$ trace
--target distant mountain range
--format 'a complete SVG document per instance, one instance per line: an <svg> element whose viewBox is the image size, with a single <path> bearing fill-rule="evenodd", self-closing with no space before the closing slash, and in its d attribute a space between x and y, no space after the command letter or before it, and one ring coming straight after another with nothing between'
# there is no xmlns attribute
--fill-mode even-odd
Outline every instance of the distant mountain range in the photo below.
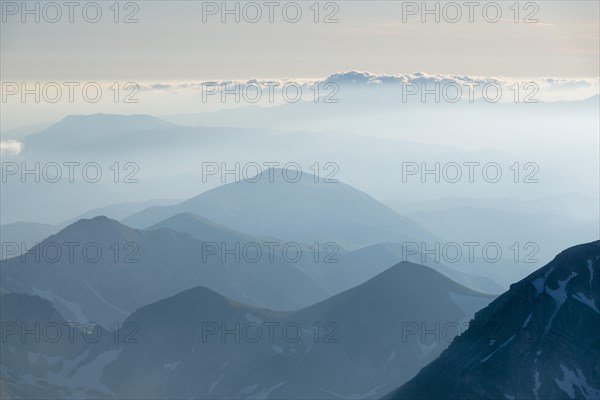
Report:
<svg viewBox="0 0 600 400"><path fill-rule="evenodd" d="M316 246L320 252L318 262L300 262L298 266L331 295L359 284L400 261L410 261L425 264L468 287L487 293L500 293L514 280L519 279L531 271L531 266L515 263L506 256L500 262L491 264L478 257L470 262L465 254L458 262L443 260L439 254L421 254L421 250L441 247L447 242L430 233L408 218L402 216L366 194L341 182L333 183L304 172L300 180L294 183L283 177L284 170L274 169L267 172L255 183L243 180L221 186L179 203L153 206L144 209L145 204L161 204L155 200L144 203L127 203L88 212L83 216L93 216L105 212L110 215L122 216L134 210L142 210L121 220L127 225L151 230L166 228L189 235L205 242L249 243L271 241L283 244L292 242L301 246L310 254ZM8 241L36 243L32 239L43 240L43 232L36 232L30 224L26 236L7 225L3 229L11 234L2 237ZM230 291L222 292L221 287L208 284L210 288L235 299L258 305L281 309L282 305L261 302L256 303ZM301 302L283 303L293 308L307 305L322 298L318 289L315 296L306 294ZM320 262L328 255L332 255L335 262L324 265ZM46 227L45 233L58 231L60 226ZM416 253L409 251L410 246L418 248ZM383 246L378 249L367 250L371 246ZM350 249L354 254L343 255ZM369 269L362 263L368 261ZM190 254L198 255L196 249ZM274 176L271 183L269 173ZM69 240L76 240L69 234Z"/></svg>
<svg viewBox="0 0 600 400"><path fill-rule="evenodd" d="M71 336L64 334L57 340L49 340L49 330L37 340L33 329L23 337L17 322L35 326L64 326L69 319L64 319L47 300L25 294L3 293L0 300L4 337L0 350L2 390L7 398L53 397L102 398L312 398L378 398L387 392L386 399L484 399L513 398L552 399L560 398L593 399L600 397L600 330L600 240L563 250L553 261L516 284L498 298L477 293L458 284L425 266L402 262L358 286L296 312L275 312L238 303L203 287L195 287L137 309L116 330L97 326L75 327Z"/></svg>
<svg viewBox="0 0 600 400"><path fill-rule="evenodd" d="M598 107L600 96L596 95L583 100L530 103L524 103L522 98L519 103L509 102L492 103L479 98L470 103L466 91L461 101L454 103L442 100L435 103L433 95L428 96L428 102L422 102L421 92L403 99L400 84L387 86L370 84L356 85L340 83L337 103L309 102L302 102L291 104L283 104L276 107L260 107L251 105L218 111L180 114L160 116L164 120L183 126L223 126L223 121L227 121L227 126L295 130L344 131L355 133L369 132L375 118L377 130L383 133L392 133L400 126L409 126L418 132L440 128L445 124L462 126L467 115L473 120L477 116L484 115L488 118L501 118L509 115L518 120L537 119L556 119L568 114L572 119L593 115ZM436 118L426 118L436 114Z"/></svg>
<svg viewBox="0 0 600 400"><path fill-rule="evenodd" d="M0 284L0 398L38 398L157 398L373 399L556 399L600 399L600 234L597 192L597 96L580 102L526 104L467 102L422 105L417 99L403 103L387 80L364 96L363 84L379 85L374 76L353 72L334 77L348 90L345 101L326 107L312 103L287 104L270 109L246 108L162 119L147 115L80 115L67 117L35 134L28 128L13 132L23 151L3 155ZM99 182L89 182L78 167L73 180L48 181L46 166L53 168L66 162L97 164L102 171ZM466 163L500 165L502 180L490 183L478 168L473 179L463 168L460 182L448 182L445 166ZM524 165L534 166L537 181L523 182ZM26 171L27 179L19 172L6 177L5 164ZM125 164L133 168L136 180L124 182ZM406 181L405 162L420 169ZM563 133L576 130L576 146ZM206 162L217 171L206 177ZM587 174L574 174L574 165ZM494 243L491 254L482 248Z"/></svg>
<svg viewBox="0 0 600 400"><path fill-rule="evenodd" d="M283 253L284 247L291 243L270 237L245 234L190 213L181 213L143 230L137 230L105 217L96 217L90 220L83 219L50 236L22 255L0 262L1 287L10 292L34 294L50 300L65 317L85 323L91 321L107 325L121 321L136 308L195 286L202 285L230 298L250 305L277 310L299 309L361 284L399 262L425 260L427 265L465 286L489 293L501 293L501 286L484 277L467 274L417 253L409 256L400 244L379 244L349 252L343 249L314 247L314 243L293 243L293 258Z"/></svg>
<svg viewBox="0 0 600 400"><path fill-rule="evenodd" d="M214 255L201 241L187 234L164 228L145 231L136 230L104 217L97 217L91 220L80 220L46 239L22 256L11 258L0 263L1 287L10 292L36 294L49 299L66 318L82 322L94 321L105 326L121 321L137 308L195 286L203 285L229 297L252 305L282 310L295 309L327 298L329 293L297 264L282 260L282 256L274 252L273 261L266 254L255 261L252 254L236 259L234 255L223 259L220 251ZM240 235L234 236L227 228L212 224L210 237L226 239L230 249ZM311 262L308 256L304 259Z"/></svg>
<svg viewBox="0 0 600 400"><path fill-rule="evenodd" d="M74 218L69 219L68 221L56 224L43 224L32 222L19 222L4 224L0 224L0 235L4 243L16 243L19 248L20 254L32 248L35 244L40 242L49 236L58 232L67 226L81 219L90 219L100 216L104 216L112 219L119 220L153 205L164 205L176 203L176 200L165 200L155 199L142 202L134 202L120 203L100 208L90 210ZM1 249L0 259L7 258L7 252L10 257L14 256L13 249L9 249L5 247ZM21 253L21 248L24 249Z"/></svg>
<svg viewBox="0 0 600 400"><path fill-rule="evenodd" d="M412 254L407 247L397 243L380 243L339 255L339 264L330 264L323 268L319 265L309 265L308 268L316 266L313 276L318 277L321 283L336 292L356 286L400 261L407 261L415 263L421 263L435 270L465 286L484 293L499 294L504 291L503 286L496 281L485 276L483 271L476 271L464 272L461 267L466 263L459 265L435 261L435 254L428 254L419 252ZM480 260L473 264L473 270L477 265L483 270L485 262ZM365 268L366 264L370 267Z"/></svg>
<svg viewBox="0 0 600 400"><path fill-rule="evenodd" d="M107 116L100 113L88 116L80 115L71 115L37 133L31 134L22 139L25 152L35 152L41 150L53 150L58 154L68 151L73 151L89 149L101 149L119 140L128 139L126 140L144 139L138 135L143 133L145 140L138 141L138 145L150 139L158 139L164 130L178 128L176 125L148 115L115 115ZM153 132L160 135L152 137Z"/></svg>
<svg viewBox="0 0 600 400"><path fill-rule="evenodd" d="M202 162L224 162L230 170L234 164L277 162L282 166L289 162L298 162L306 173L317 162L323 178L322 165L330 161L338 166L339 173L334 177L379 199L419 200L439 197L441 188L444 197L481 197L483 192L488 197L518 197L554 195L573 191L585 194L586 181L578 175L570 174L569 161L574 158L591 171L595 171L591 149L597 148L594 133L582 132L581 138L584 142L579 150L566 152L564 146L559 148L564 156L559 163L554 156L555 152L544 147L507 149L487 142L480 146L461 148L456 145L464 130L476 128L476 132L466 133L465 144L473 137L482 137L481 123L493 130L486 135L494 137L499 136L490 120L507 120L501 112L493 119L482 116L482 121L465 124L465 117L457 114L453 105L438 105L449 113L448 117L431 118L431 113L415 113L403 107L391 106L394 121L387 122L388 114L361 114L354 110L342 113L340 118L333 118L334 110L326 106L325 122L333 124L331 129L311 128L311 114L301 120L308 126L304 129L284 118L286 126L294 126L293 133L275 126L233 127L234 119L219 118L220 126L183 127L148 115L119 115L101 114L69 116L40 132L23 137L23 150L19 156L6 156L4 161L24 163L31 169L33 163L95 162L103 168L103 178L93 185L83 181L80 169L76 169L75 182L65 182L67 171L63 168L63 181L51 184L30 182L23 185L18 176L10 176L0 196L3 204L3 223L27 221L55 224L67 221L91 209L124 202L140 202L152 198L187 198L215 187L220 183L216 176L203 183ZM503 180L494 184L484 183L480 176L472 183L468 182L465 169L459 183L423 184L417 175L403 183L402 172L404 162L427 163L430 169L433 163L463 162L498 163L503 167ZM508 168L516 162L536 162L541 167L539 175L543 179L536 185L515 184ZM121 177L133 170L123 171L124 163L134 162L139 168L135 175L139 182L134 185L113 182L114 171L108 168L118 161ZM547 130L561 129L563 120L570 120L553 109L550 116L561 118L549 127L539 127L545 138L552 137L548 145L558 146L561 140ZM455 137L455 141L421 140L427 133L447 131L449 127L458 127L456 134L444 134L442 138ZM520 111L524 119L523 130L540 121L530 115L536 104L529 104ZM45 199L45 207L37 207L35 200L41 194ZM353 117L362 118L364 127L352 122ZM423 128L424 120L434 124L430 129ZM410 118L418 120L419 124L411 125ZM468 107L470 121L474 111ZM248 123L248 118L240 118L241 122ZM530 141L538 143L533 135ZM86 202L76 201L86 197Z"/></svg>
<svg viewBox="0 0 600 400"><path fill-rule="evenodd" d="M402 262L359 286L297 312L279 313L246 306L228 299L206 288L196 287L139 309L126 319L115 343L113 332L105 331L104 340L87 347L73 346L66 348L60 343L29 344L12 335L9 344L2 347L2 378L15 396L43 391L69 397L168 398L227 398L240 397L303 398L376 397L407 380L434 358L447 346L452 337L442 337L440 326L438 336L422 334L421 328L435 329L436 324L458 326L466 323L476 311L490 302L494 297L474 292L426 267ZM3 315L10 319L64 322L47 301L27 295L5 294L1 300ZM257 327L263 330L259 339L255 340ZM135 342L123 342L126 336Z"/></svg>
<svg viewBox="0 0 600 400"><path fill-rule="evenodd" d="M155 206L123 219L123 223L138 228L146 228L174 215L187 212L206 218L239 231L305 243L318 242L322 243L335 242L341 247L351 249L386 241L398 242L435 241L435 236L407 218L403 217L365 193L340 182L331 182L304 172L298 181L293 181L283 175L289 173L295 178L294 174L282 169L272 169L273 176L272 181L267 170L253 182L256 177L220 186L178 204L167 206Z"/></svg>
<svg viewBox="0 0 600 400"><path fill-rule="evenodd" d="M521 281L511 286L510 290L477 313L468 330L455 340L441 356L419 372L417 376L389 395L389 399L540 399L600 399L600 240L570 248L562 252L551 262Z"/></svg>

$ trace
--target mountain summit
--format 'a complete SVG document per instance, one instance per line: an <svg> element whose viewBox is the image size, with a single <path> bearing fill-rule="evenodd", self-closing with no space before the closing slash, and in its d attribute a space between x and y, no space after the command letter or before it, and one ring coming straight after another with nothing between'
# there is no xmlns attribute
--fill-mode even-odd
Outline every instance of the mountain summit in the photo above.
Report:
<svg viewBox="0 0 600 400"><path fill-rule="evenodd" d="M273 169L266 172L257 180L253 178L223 185L175 205L148 208L123 220L127 225L139 228L145 228L180 213L192 213L241 232L250 232L255 235L275 237L280 239L305 243L318 242L322 244L335 241L342 248L353 249L382 242L413 242L423 240L434 240L434 236L409 218L403 217L365 193L341 182L328 182L304 171L297 182L293 170Z"/></svg>

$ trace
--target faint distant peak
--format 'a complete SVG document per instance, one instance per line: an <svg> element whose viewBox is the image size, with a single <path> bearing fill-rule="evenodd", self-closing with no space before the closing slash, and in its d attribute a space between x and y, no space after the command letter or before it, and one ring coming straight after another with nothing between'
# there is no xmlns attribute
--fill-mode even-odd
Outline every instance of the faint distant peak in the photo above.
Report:
<svg viewBox="0 0 600 400"><path fill-rule="evenodd" d="M67 116L57 123L50 127L50 129L56 127L72 127L79 128L83 126L102 127L108 127L126 130L158 129L162 128L176 126L171 123L150 115L142 114L123 115L117 114L105 114L100 113L88 115L71 115Z"/></svg>

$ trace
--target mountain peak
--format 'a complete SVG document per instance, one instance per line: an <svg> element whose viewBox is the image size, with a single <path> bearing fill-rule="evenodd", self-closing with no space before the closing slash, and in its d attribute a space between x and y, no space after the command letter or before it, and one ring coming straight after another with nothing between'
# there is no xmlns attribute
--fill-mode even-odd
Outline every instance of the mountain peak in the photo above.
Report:
<svg viewBox="0 0 600 400"><path fill-rule="evenodd" d="M40 132L28 136L23 140L30 145L40 145L40 142L51 140L61 144L65 141L79 141L83 138L99 135L108 136L114 134L122 134L128 132L163 129L172 127L176 127L176 125L153 116L142 114L125 115L111 114L93 114L89 115L70 115Z"/></svg>
<svg viewBox="0 0 600 400"><path fill-rule="evenodd" d="M434 240L434 236L412 220L398 214L366 193L334 179L338 177L316 176L303 171L298 180L296 172L288 169L275 168L266 171L257 179L252 178L222 185L177 204L160 207L153 207L132 215L122 220L128 225L139 228L146 228L182 212L190 212L240 232L251 232L256 236L266 236L288 241L328 243L335 239L338 246L347 249L354 249L381 242L392 242L397 243L429 239Z"/></svg>
<svg viewBox="0 0 600 400"><path fill-rule="evenodd" d="M90 219L81 219L67 226L50 238L64 235L68 235L69 237L84 238L91 240L112 240L125 235L131 236L135 230L113 219L103 216L97 216Z"/></svg>
<svg viewBox="0 0 600 400"><path fill-rule="evenodd" d="M86 115L84 114L67 116L52 126L55 127L78 127L82 125L105 127L110 124L112 128L120 127L119 129L125 130L138 129L152 129L161 128L167 126L173 126L173 124L165 121L153 116L145 114L133 114L129 115L97 113Z"/></svg>
<svg viewBox="0 0 600 400"><path fill-rule="evenodd" d="M80 219L71 225L88 226L125 226L118 221L103 215L99 215L101 216L96 216L92 218L84 218Z"/></svg>
<svg viewBox="0 0 600 400"><path fill-rule="evenodd" d="M425 290L441 287L447 288L448 290L467 295L474 295L492 298L496 296L481 293L464 286L450 278L428 266L417 264L407 261L402 261L389 268L380 274L371 279L373 282L378 281L380 285L385 286L391 285L395 286L400 290L404 288L412 290L413 287L423 288Z"/></svg>

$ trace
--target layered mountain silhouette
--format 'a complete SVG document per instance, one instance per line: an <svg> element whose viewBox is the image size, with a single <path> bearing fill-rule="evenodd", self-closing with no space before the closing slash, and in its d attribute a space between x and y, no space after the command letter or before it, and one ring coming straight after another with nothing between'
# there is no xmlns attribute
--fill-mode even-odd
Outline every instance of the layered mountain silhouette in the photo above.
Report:
<svg viewBox="0 0 600 400"><path fill-rule="evenodd" d="M407 261L426 265L470 288L486 293L498 294L503 292L502 287L490 279L476 274L467 274L445 264L419 252L413 254L408 246L396 243L380 243L348 252L343 249L332 246L321 245L317 254L313 243L298 243L307 256L295 264L312 277L331 294L335 294L361 284L401 261ZM146 229L151 230L164 227L177 231L187 233L200 240L221 243L239 244L277 242L277 239L268 237L258 237L238 232L189 212L185 212L166 219ZM316 255L318 262L314 261Z"/></svg>
<svg viewBox="0 0 600 400"><path fill-rule="evenodd" d="M366 98L358 91L329 110L311 102L262 109L248 108L169 118L170 122L146 115L110 115L70 116L36 134L18 136L23 152L7 158L31 172L32 163L98 162L105 173L101 182L89 183L79 170L74 181L49 182L13 174L0 192L3 212L2 242L26 242L27 253L0 262L0 304L2 324L0 398L381 398L535 398L600 398L599 241L568 249L543 268L521 262L530 255L545 262L566 246L598 238L597 199L576 194L591 177L571 174L565 166L577 158L589 171L595 160L587 123L599 100L533 105L525 110L513 104L441 104L423 108L418 101L399 103L393 88ZM498 262L435 261L431 251L405 253L407 244L424 246L473 240L500 243L505 252L516 243L521 251L518 263L508 254ZM492 185L477 174L476 182L443 180L425 182L419 173L403 180L403 162L415 160L428 172L434 163L495 162L506 168L503 180ZM217 161L231 172L232 163L263 163L275 156L280 166L291 160L305 168L300 181L289 182L295 171L277 169L214 188L223 179L218 172L205 182L201 173L204 161ZM552 130L537 130L519 149L496 143L478 150L481 125L495 138L506 118L524 123L502 139L516 138L542 119ZM553 136L552 149L561 149L560 129L582 120L580 136L585 143L556 162L553 152L536 145L538 139ZM527 159L545 163L541 185L515 184ZM343 184L307 173L307 167L333 160ZM293 241L305 254L300 261L290 262L281 255L281 245ZM264 242L279 242L275 254L254 259L259 249L254 245L240 257L240 248L253 243L266 251ZM123 181L129 164L135 165L135 185ZM540 247L534 255L521 247L530 241ZM381 199L401 199L388 207L365 192ZM58 325L63 333L57 340L48 340ZM533 194L543 196L533 201L517 200ZM338 77L353 81L360 73ZM455 135L447 136L449 126L456 126ZM189 200L149 200L163 197ZM100 340L81 340L91 334Z"/></svg>
<svg viewBox="0 0 600 400"><path fill-rule="evenodd" d="M300 179L295 182L295 171L272 169L263 172L261 176L224 185L200 194L181 203L169 206L152 207L124 219L122 223L139 228L146 228L174 215L189 212L242 232L250 232L255 235L271 236L284 240L306 243L321 242L336 242L340 247L352 249L381 242L399 242L425 240L434 240L434 236L409 219L401 216L365 193L340 182L329 182L303 171Z"/></svg>
<svg viewBox="0 0 600 400"><path fill-rule="evenodd" d="M465 263L458 265L452 264L448 265L435 259L435 255L418 252L413 253L411 248L406 245L395 243L380 243L339 255L339 263L331 265L314 272L314 276L320 276L322 284L334 291L338 287L345 289L353 287L382 272L390 266L402 261L406 261L425 265L435 270L465 286L484 293L499 294L503 292L502 286L495 281L482 275L482 271L475 270L471 274L463 272L461 268ZM481 266L485 263L482 260L472 264ZM365 269L365 265L370 266Z"/></svg>
<svg viewBox="0 0 600 400"><path fill-rule="evenodd" d="M26 136L21 139L24 145L21 156L45 159L50 152L57 159L76 154L94 155L96 160L109 159L117 154L121 156L135 154L137 160L144 154L157 154L166 149L179 150L191 147L202 148L202 145L211 145L226 136L228 140L240 140L252 143L253 137L247 133L257 133L259 130L221 127L217 128L189 127L180 126L151 115L143 114L126 115L97 113L89 115L70 115L40 131Z"/></svg>
<svg viewBox="0 0 600 400"><path fill-rule="evenodd" d="M225 247L219 242L217 252L192 236L165 228L143 231L132 229L116 221L103 217L97 217L90 220L80 220L46 239L23 255L3 261L0 265L1 287L10 292L35 294L50 300L65 317L82 322L91 321L107 326L122 320L137 308L195 286L203 285L229 297L252 305L282 310L296 309L326 298L329 293L296 264L284 260L274 252L272 261L266 253L257 258L252 254L224 255ZM242 234L235 235L225 228L214 224L207 227L207 237L224 239L229 238L226 243L234 243Z"/></svg>
<svg viewBox="0 0 600 400"><path fill-rule="evenodd" d="M575 399L600 399L600 240L570 248L562 252L548 264L514 285L504 294L476 314L467 331L453 341L449 348L415 377L387 397L391 399L491 399L505 398L552 399L566 398Z"/></svg>
<svg viewBox="0 0 600 400"><path fill-rule="evenodd" d="M240 163L277 161L283 165L287 161L297 161L305 171L316 162L334 161L339 167L339 178L379 199L422 200L439 196L441 187L443 196L481 196L483 192L489 197L523 197L523 186L514 184L511 179L503 179L495 185L470 183L464 178L458 184L423 185L417 174L407 182L401 181L404 161L420 160L428 164L470 160L485 163L494 161L506 167L519 160L517 155L490 149L467 151L445 144L423 143L398 134L399 126L406 133L413 130L406 126L406 117L418 119L415 130L424 129L423 135L444 131L450 126L463 126L465 116L456 114L455 105L445 105L456 125L443 118L434 118L393 106L395 122L387 123L380 114L361 119L369 125L363 128L352 122L355 112L333 119L331 114L337 105L331 104L320 111L325 113L324 122L331 127L317 132L312 120L305 115L300 119L309 127L302 132L300 125L290 123L287 116L282 120L286 128L293 126L294 133L281 130L260 116L261 128L251 128L247 117L239 119L244 127L222 128L223 120L230 126L237 125L232 118L216 117L219 127L181 127L147 115L90 115L70 116L42 131L23 138L23 151L15 161L28 163L41 162L94 161L100 163L104 172L102 181L92 185L82 181L80 170L76 175L76 183L66 183L24 185L13 175L7 183L2 195L4 222L30 221L56 224L69 219L90 209L128 201L143 201L153 197L186 198L215 186L217 176L206 185L201 178L202 163L208 161L226 162L230 169L235 161ZM555 194L577 189L578 178L564 172L566 165L547 165L544 177L557 176L557 181L544 180L545 185L529 186L533 195L538 193ZM115 185L111 178L114 171L107 169L117 161L121 170L126 162L135 162L139 167L137 185ZM394 131L388 140L362 134L385 129ZM40 194L47 199L43 210L39 210L35 201ZM340 123L359 131L352 135ZM423 128L424 119L437 127ZM557 221L561 229L570 229L570 225ZM583 163L594 158L580 154ZM480 124L473 123L463 127L473 129ZM486 205L484 198L475 205L482 207ZM259 112L271 113L275 110L271 107ZM291 104L295 114L300 104ZM563 247L548 250L553 255ZM493 110L508 105L494 104ZM84 196L88 199L85 203L76 200ZM527 118L529 122L531 108L527 107ZM555 192L563 183L566 189ZM63 196L67 189L73 196ZM121 178L132 170L122 171ZM595 221L584 213L585 219ZM483 115L482 122L490 120ZM432 229L439 236L444 236Z"/></svg>
<svg viewBox="0 0 600 400"><path fill-rule="evenodd" d="M176 231L190 234L194 238L204 241L209 241L219 243L225 242L232 243L236 242L243 243L255 242L259 243L266 240L276 240L273 238L261 238L239 232L217 223L189 212L184 212L168 218L145 229L148 231L157 230L157 229L166 228Z"/></svg>
<svg viewBox="0 0 600 400"><path fill-rule="evenodd" d="M176 201L164 200L150 200L142 202L132 202L120 203L100 208L90 210L75 218L72 218L65 222L54 224L43 224L31 222L18 222L0 225L0 235L4 243L14 243L18 245L19 254L23 253L30 249L36 244L40 242L49 236L56 233L67 226L81 219L91 219L98 216L105 216L109 218L119 220L153 205L164 205L173 203ZM14 248L9 248L6 244L2 250L1 259L14 257Z"/></svg>
<svg viewBox="0 0 600 400"><path fill-rule="evenodd" d="M425 266L408 263L400 263L361 285L302 310L284 313L250 307L226 298L205 287L196 287L140 308L126 319L115 343L113 332L106 333L107 340L84 348L74 346L62 354L61 344L47 344L50 348L33 347L26 341L12 340L12 350L3 345L3 351L29 355L18 361L19 365L29 365L29 369L14 368L15 358L2 359L2 378L11 381L11 390L47 390L65 397L170 398L351 398L380 396L408 379L439 354L448 344L455 329L444 331L444 327L465 324L477 310L489 303L494 298L466 288ZM18 321L21 315L32 315L44 321L63 321L47 301L34 296L8 294L10 301L2 301L4 314ZM27 300L20 303L36 303L26 312L15 298Z"/></svg>
<svg viewBox="0 0 600 400"><path fill-rule="evenodd" d="M449 121L453 124L463 125L462 118L484 113L495 118L511 115L523 119L534 117L540 119L555 118L566 113L573 118L582 115L594 115L599 102L597 95L578 101L552 102L540 102L525 110L517 104L509 102L490 103L480 98L471 103L462 100L457 104L445 102L435 102L432 97L425 104L419 95L402 99L402 91L399 84L356 84L360 79L351 78L350 84L339 81L340 75L327 77L328 82L337 82L340 86L340 102L335 104L331 103L324 107L320 103L304 102L293 104L285 104L272 108L251 106L220 110L216 112L203 112L192 114L182 114L165 117L168 121L187 126L220 126L227 120L228 126L274 128L291 130L306 129L325 131L345 130L349 132L368 132L373 126L374 116L377 116L377 129L383 128L387 132L397 131L397 126L410 126L421 131L441 127ZM437 118L430 118L433 112Z"/></svg>

